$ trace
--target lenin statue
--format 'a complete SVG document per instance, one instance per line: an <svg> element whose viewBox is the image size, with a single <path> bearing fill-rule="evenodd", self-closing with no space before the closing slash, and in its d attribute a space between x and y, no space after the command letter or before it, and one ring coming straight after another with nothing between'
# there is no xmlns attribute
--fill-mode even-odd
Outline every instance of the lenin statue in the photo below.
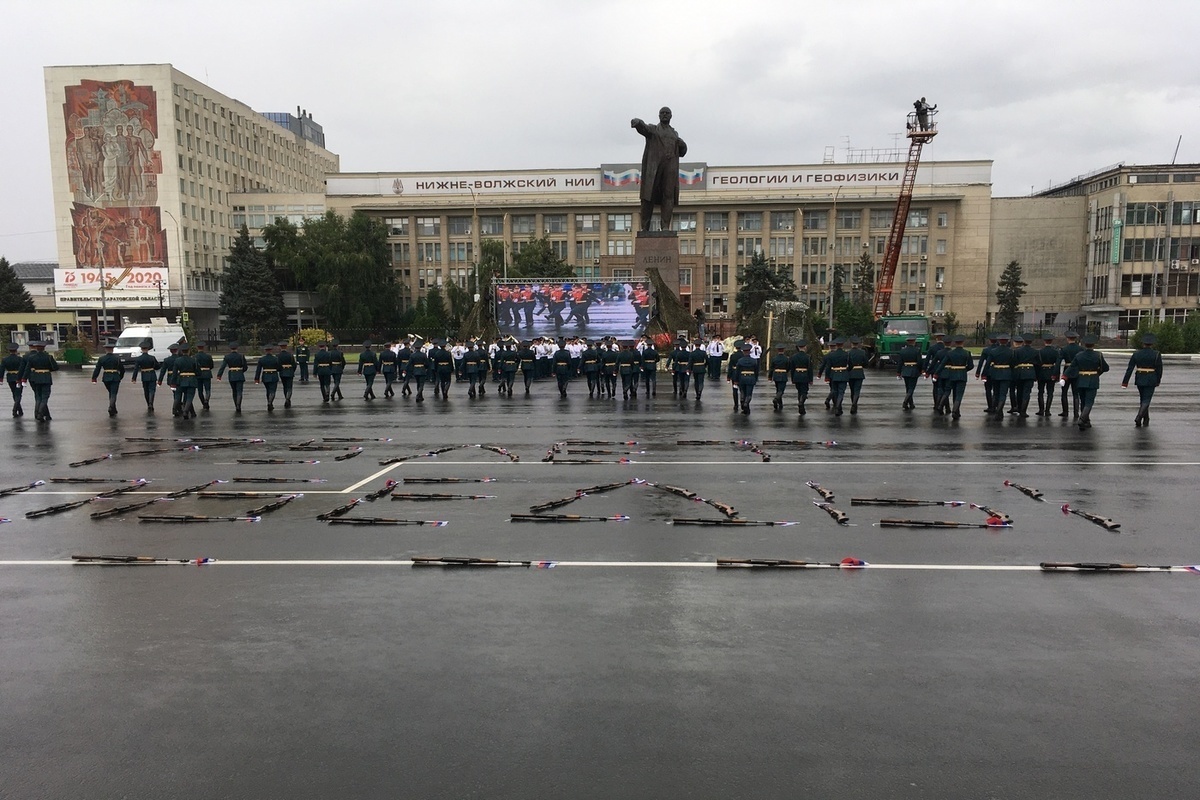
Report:
<svg viewBox="0 0 1200 800"><path fill-rule="evenodd" d="M649 231L651 218L654 204L660 205L662 229L669 231L678 194L679 178L679 158L687 154L687 146L670 124L672 113L668 107L663 107L659 113L659 125L647 125L640 119L632 119L631 124L646 140L641 167L640 201L641 211L641 230Z"/></svg>

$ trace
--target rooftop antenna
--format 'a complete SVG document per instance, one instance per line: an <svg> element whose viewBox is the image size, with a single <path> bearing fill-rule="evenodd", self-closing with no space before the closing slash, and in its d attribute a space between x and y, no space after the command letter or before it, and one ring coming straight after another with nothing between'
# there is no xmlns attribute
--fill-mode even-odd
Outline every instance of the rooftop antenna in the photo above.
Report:
<svg viewBox="0 0 1200 800"><path fill-rule="evenodd" d="M1177 157L1181 143L1182 137L1182 133L1178 138L1176 147L1171 161L1171 165L1175 165Z"/></svg>

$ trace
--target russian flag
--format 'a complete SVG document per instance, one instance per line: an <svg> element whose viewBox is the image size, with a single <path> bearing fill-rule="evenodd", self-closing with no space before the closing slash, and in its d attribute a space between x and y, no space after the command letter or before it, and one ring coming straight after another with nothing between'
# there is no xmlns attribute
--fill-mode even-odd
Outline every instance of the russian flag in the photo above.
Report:
<svg viewBox="0 0 1200 800"><path fill-rule="evenodd" d="M705 174L705 168L701 166L691 169L679 169L679 175L680 183L684 185L694 185L703 183Z"/></svg>
<svg viewBox="0 0 1200 800"><path fill-rule="evenodd" d="M635 168L631 168L622 172L615 172L608 170L603 171L602 179L605 185L612 187L623 187L640 183L640 169Z"/></svg>

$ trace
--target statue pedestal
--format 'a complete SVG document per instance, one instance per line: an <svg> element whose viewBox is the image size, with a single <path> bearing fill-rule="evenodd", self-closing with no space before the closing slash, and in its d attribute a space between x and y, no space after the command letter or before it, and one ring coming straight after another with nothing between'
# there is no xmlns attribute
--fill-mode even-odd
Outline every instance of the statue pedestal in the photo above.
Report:
<svg viewBox="0 0 1200 800"><path fill-rule="evenodd" d="M680 291L679 272L679 246L676 231L639 231L636 237L634 258L635 274L650 276L650 269L656 270L664 285L677 297Z"/></svg>

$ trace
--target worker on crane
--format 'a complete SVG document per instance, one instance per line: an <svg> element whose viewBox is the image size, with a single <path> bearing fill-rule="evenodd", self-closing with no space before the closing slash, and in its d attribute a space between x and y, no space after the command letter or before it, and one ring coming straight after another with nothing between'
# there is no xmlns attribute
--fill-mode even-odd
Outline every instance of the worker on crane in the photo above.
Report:
<svg viewBox="0 0 1200 800"><path fill-rule="evenodd" d="M929 119L931 112L935 112L938 109L936 104L931 105L927 103L925 97L921 97L920 99L914 102L914 107L918 125L921 131L926 131L930 130L930 124Z"/></svg>

